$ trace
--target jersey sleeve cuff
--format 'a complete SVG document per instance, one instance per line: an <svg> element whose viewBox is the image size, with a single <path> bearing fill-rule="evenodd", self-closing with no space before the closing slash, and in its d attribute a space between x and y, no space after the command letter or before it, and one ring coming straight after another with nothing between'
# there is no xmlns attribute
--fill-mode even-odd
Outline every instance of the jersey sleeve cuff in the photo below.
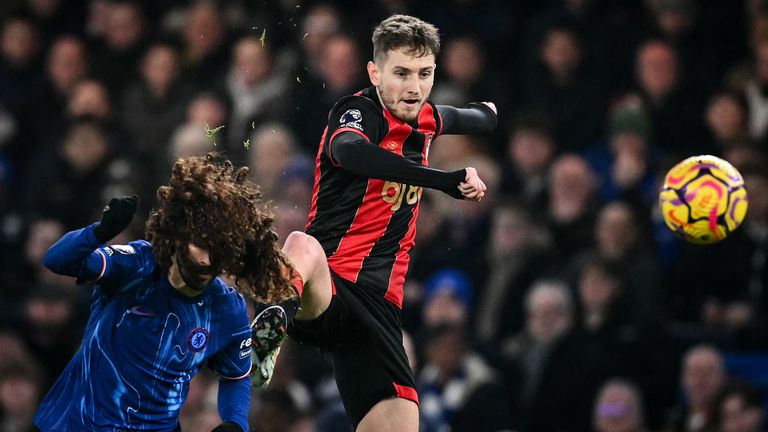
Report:
<svg viewBox="0 0 768 432"><path fill-rule="evenodd" d="M215 371L219 378L224 380L231 381L237 381L242 380L246 378L250 375L252 369L252 365L246 373L240 376L235 377L231 377L227 376Z"/></svg>

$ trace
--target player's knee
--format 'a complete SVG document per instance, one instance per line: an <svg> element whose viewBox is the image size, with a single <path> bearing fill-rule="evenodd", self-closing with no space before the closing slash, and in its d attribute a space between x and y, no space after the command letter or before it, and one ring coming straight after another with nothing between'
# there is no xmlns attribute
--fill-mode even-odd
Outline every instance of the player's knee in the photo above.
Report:
<svg viewBox="0 0 768 432"><path fill-rule="evenodd" d="M299 262L312 263L316 261L321 253L324 256L322 248L318 241L313 237L301 231L293 231L288 236L284 245L283 250L294 263Z"/></svg>

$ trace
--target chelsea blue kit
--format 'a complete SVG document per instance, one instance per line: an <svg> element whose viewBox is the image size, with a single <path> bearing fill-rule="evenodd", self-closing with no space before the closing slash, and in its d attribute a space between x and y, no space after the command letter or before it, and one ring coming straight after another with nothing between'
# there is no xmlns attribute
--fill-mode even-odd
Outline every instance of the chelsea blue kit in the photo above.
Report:
<svg viewBox="0 0 768 432"><path fill-rule="evenodd" d="M219 413L223 421L233 421L248 431L247 413L250 400L251 334L245 301L242 296L216 277L198 297L188 297L179 293L169 282L167 272L157 268L150 243L138 240L125 245L102 246L93 234L93 225L67 234L48 251L44 261L47 267L58 273L77 277L79 282L93 282L90 315L80 348L42 402L35 418L35 424L43 431L113 431L136 430L179 431L178 415L187 395L190 381L205 364L219 375Z"/></svg>

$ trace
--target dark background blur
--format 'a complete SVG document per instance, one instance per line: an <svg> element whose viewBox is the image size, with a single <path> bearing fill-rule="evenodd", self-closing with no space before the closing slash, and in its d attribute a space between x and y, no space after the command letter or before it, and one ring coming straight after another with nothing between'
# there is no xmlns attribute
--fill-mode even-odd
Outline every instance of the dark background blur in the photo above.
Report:
<svg viewBox="0 0 768 432"><path fill-rule="evenodd" d="M142 214L116 244L139 238L156 190L177 158L216 150L251 168L251 175L274 205L281 238L306 223L317 147L329 108L336 99L366 86L371 28L391 13L411 13L439 26L443 39L432 100L459 106L472 101L493 101L499 109L499 128L487 137L443 136L432 144L430 166L446 169L475 166L490 189L482 203L457 202L440 193L425 192L402 316L420 393L422 430L556 432L709 431L762 432L768 383L768 134L768 8L763 0L558 0L334 1L258 0L240 1L2 0L0 28L0 431L27 431L38 403L78 346L88 313L89 289L51 273L40 264L44 251L66 231L97 221L103 204L114 194L140 193ZM732 162L746 178L751 208L744 226L720 244L704 247L685 244L664 227L655 205L661 177L675 162L694 154L715 154ZM288 343L270 388L254 392L253 431L349 431L329 368L315 351ZM215 378L204 372L193 381L181 420L184 431L207 431L217 424Z"/></svg>

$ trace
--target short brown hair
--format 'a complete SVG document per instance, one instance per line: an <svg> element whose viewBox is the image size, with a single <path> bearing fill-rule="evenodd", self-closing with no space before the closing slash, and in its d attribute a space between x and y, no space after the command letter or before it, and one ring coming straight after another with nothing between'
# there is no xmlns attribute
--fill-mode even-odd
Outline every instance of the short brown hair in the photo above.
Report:
<svg viewBox="0 0 768 432"><path fill-rule="evenodd" d="M431 54L438 55L440 48L440 36L437 27L418 18L412 16L399 14L390 16L381 22L374 30L372 38L374 60L378 61L387 55L389 51L405 47L409 53L413 53L420 57Z"/></svg>

